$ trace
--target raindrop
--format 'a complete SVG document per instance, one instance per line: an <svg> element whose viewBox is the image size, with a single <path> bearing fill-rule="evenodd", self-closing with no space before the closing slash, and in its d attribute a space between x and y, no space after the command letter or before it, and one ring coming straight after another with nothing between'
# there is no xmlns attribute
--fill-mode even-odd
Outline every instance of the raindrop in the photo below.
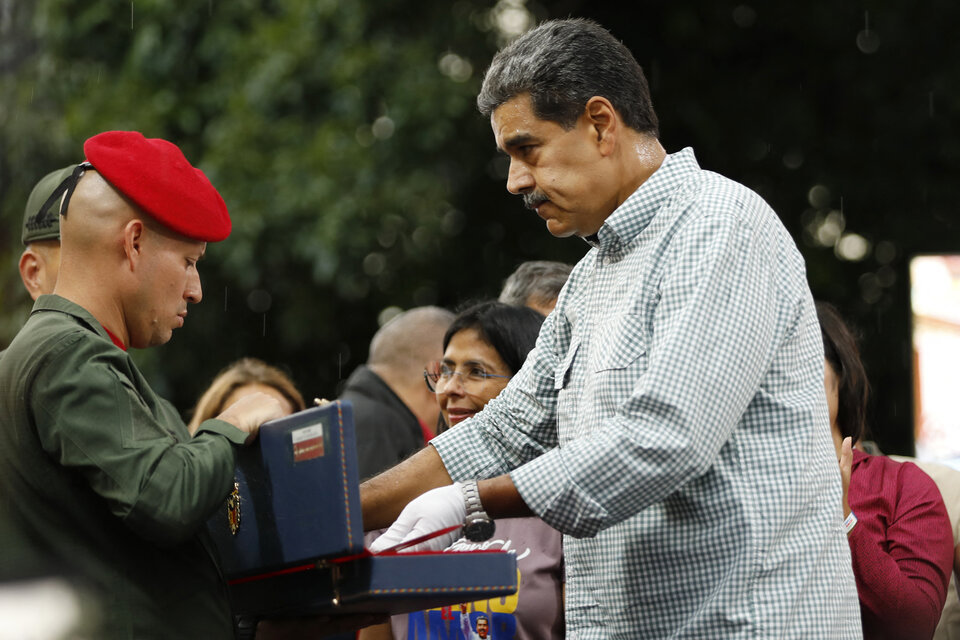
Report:
<svg viewBox="0 0 960 640"><path fill-rule="evenodd" d="M860 288L861 297L867 304L873 304L880 300L883 294L882 288L880 286L878 279L874 273L870 272L862 275L858 280Z"/></svg>
<svg viewBox="0 0 960 640"><path fill-rule="evenodd" d="M371 128L371 131L374 137L378 139L383 140L390 138L393 134L395 130L394 121L387 116L381 116L375 120Z"/></svg>
<svg viewBox="0 0 960 640"><path fill-rule="evenodd" d="M471 77L473 69L471 63L467 60L454 53L450 52L442 56L439 61L438 66L441 72L448 77L456 82L463 82L467 80Z"/></svg>
<svg viewBox="0 0 960 640"><path fill-rule="evenodd" d="M807 195L809 203L814 207L818 209L825 209L829 206L830 200L830 191L826 186L818 184L810 188Z"/></svg>
<svg viewBox="0 0 960 640"><path fill-rule="evenodd" d="M378 325L381 327L404 311L398 306L388 306L382 310L378 315Z"/></svg>
<svg viewBox="0 0 960 640"><path fill-rule="evenodd" d="M869 241L861 235L854 233L847 233L842 235L835 248L836 255L842 259L849 261L855 262L863 260L869 253L871 247Z"/></svg>
<svg viewBox="0 0 960 640"><path fill-rule="evenodd" d="M466 222L466 215L462 212L455 209L450 209L444 216L441 223L441 227L444 234L448 236L456 236L464 229Z"/></svg>
<svg viewBox="0 0 960 640"><path fill-rule="evenodd" d="M226 286L224 289L224 309L225 313L227 311L228 293L228 289Z"/></svg>
<svg viewBox="0 0 960 640"><path fill-rule="evenodd" d="M880 40L879 36L875 31L871 31L869 25L869 12L865 10L865 15L864 19L865 25L863 30L859 32L856 38L856 43L859 50L866 54L871 54L876 52L880 45Z"/></svg>
<svg viewBox="0 0 960 640"><path fill-rule="evenodd" d="M813 234L816 240L824 247L834 246L844 230L845 222L843 215L840 212L833 210L821 221L818 220L819 224L817 228Z"/></svg>
<svg viewBox="0 0 960 640"><path fill-rule="evenodd" d="M413 232L411 236L414 244L421 249L426 249L430 248L431 235L428 229L423 226L418 226Z"/></svg>
<svg viewBox="0 0 960 640"><path fill-rule="evenodd" d="M756 162L765 158L769 152L771 148L770 144L762 140L756 139L747 146L747 156L749 160Z"/></svg>
<svg viewBox="0 0 960 640"><path fill-rule="evenodd" d="M858 49L865 54L873 54L879 49L880 43L880 38L875 32L864 30L857 34L856 42Z"/></svg>
<svg viewBox="0 0 960 640"><path fill-rule="evenodd" d="M384 248L390 248L396 243L397 235L397 229L390 227L380 229L377 236L378 243Z"/></svg>
<svg viewBox="0 0 960 640"><path fill-rule="evenodd" d="M247 305L250 310L255 313L265 313L270 309L272 302L272 297L266 290L260 289L256 289L251 291L247 298Z"/></svg>
<svg viewBox="0 0 960 640"><path fill-rule="evenodd" d="M881 264L889 264L895 259L897 252L896 246L893 242L884 240L877 243L874 253L876 261Z"/></svg>
<svg viewBox="0 0 960 640"><path fill-rule="evenodd" d="M789 150L783 157L783 163L786 168L793 170L798 169L804 163L804 157L801 151L797 150Z"/></svg>
<svg viewBox="0 0 960 640"><path fill-rule="evenodd" d="M745 5L739 5L733 9L732 16L734 23L741 28L748 28L754 25L756 21L757 15L756 11L752 7Z"/></svg>
<svg viewBox="0 0 960 640"><path fill-rule="evenodd" d="M384 255L374 251L366 256L363 261L363 268L365 273L369 276L377 276L381 274L386 267L386 259Z"/></svg>

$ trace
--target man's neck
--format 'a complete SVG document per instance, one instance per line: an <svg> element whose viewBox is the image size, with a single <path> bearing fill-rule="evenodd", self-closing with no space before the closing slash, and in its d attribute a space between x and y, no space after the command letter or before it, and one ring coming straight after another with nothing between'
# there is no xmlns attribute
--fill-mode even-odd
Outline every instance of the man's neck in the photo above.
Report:
<svg viewBox="0 0 960 640"><path fill-rule="evenodd" d="M114 292L93 290L82 286L75 286L67 279L61 278L58 282L53 293L83 308L95 318L107 332L125 345L129 345L129 338L122 311L117 299L111 295Z"/></svg>
<svg viewBox="0 0 960 640"><path fill-rule="evenodd" d="M659 169L666 157L666 153L658 139L649 134L639 133L629 137L621 151L623 155L623 164L625 168L623 185L617 196L617 203L618 207L628 198Z"/></svg>

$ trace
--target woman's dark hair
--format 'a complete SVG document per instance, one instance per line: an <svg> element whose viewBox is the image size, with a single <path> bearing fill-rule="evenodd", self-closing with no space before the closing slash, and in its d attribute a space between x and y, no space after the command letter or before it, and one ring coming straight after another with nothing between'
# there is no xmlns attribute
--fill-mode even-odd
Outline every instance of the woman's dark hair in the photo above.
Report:
<svg viewBox="0 0 960 640"><path fill-rule="evenodd" d="M837 423L842 436L852 438L853 443L859 442L867 434L866 417L869 392L869 383L860 356L856 337L845 323L837 310L830 304L818 301L815 305L821 328L825 358L832 368L836 376L838 384L838 408Z"/></svg>
<svg viewBox="0 0 960 640"><path fill-rule="evenodd" d="M475 329L486 342L493 347L513 374L521 368L528 354L535 344L544 316L531 308L504 304L497 301L487 301L472 305L459 313L444 335L443 348L445 352L452 337L458 332L468 329Z"/></svg>

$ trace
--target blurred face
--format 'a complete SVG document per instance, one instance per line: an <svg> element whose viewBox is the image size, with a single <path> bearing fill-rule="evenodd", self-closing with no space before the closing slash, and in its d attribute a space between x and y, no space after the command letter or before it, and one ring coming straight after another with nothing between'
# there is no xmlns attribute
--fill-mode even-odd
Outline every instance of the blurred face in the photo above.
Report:
<svg viewBox="0 0 960 640"><path fill-rule="evenodd" d="M442 364L456 372L446 383L439 381L436 387L436 396L444 421L451 427L475 414L500 393L508 382L508 377L483 378L478 375L483 373L504 376L512 376L511 372L498 353L475 329L465 329L453 335L443 356Z"/></svg>
<svg viewBox="0 0 960 640"><path fill-rule="evenodd" d="M480 638L486 638L488 634L488 622L482 618L478 619L476 627L477 633Z"/></svg>
<svg viewBox="0 0 960 640"><path fill-rule="evenodd" d="M269 385L258 383L249 383L233 390L225 399L223 405L223 410L225 410L240 399L248 395L258 392L266 393L278 400L285 416L294 413L294 407L286 397L275 388Z"/></svg>
<svg viewBox="0 0 960 640"><path fill-rule="evenodd" d="M534 114L529 95L523 93L497 108L490 117L498 148L510 157L510 166L507 184L508 192L523 196L525 206L536 211L545 222L550 233L557 237L588 236L597 232L605 219L618 205L609 169L602 161L603 157L598 148L597 132L589 118L582 116L571 131L566 130L557 123L537 118Z"/></svg>
<svg viewBox="0 0 960 640"><path fill-rule="evenodd" d="M838 456L839 456L842 442L843 439L837 422L838 410L838 387L839 383L835 371L829 362L825 360L824 368L825 370L825 389L832 436Z"/></svg>
<svg viewBox="0 0 960 640"><path fill-rule="evenodd" d="M183 326L187 315L187 304L201 301L202 293L197 263L205 252L206 243L178 236L170 236L155 232L145 232L143 255L139 266L139 277L136 301L129 314L128 323L131 346L139 348L163 344L170 340L174 330Z"/></svg>

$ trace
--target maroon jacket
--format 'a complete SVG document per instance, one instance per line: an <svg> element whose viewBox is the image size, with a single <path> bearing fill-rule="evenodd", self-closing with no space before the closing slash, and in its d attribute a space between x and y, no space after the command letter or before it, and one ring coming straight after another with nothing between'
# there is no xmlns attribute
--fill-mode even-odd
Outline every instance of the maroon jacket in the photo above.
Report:
<svg viewBox="0 0 960 640"><path fill-rule="evenodd" d="M861 607L865 640L884 638L924 639L932 637L944 605L952 564L954 544L951 525L940 493L933 480L911 462L900 463L881 456L871 456L855 450L847 501L859 521L848 537Z"/></svg>

